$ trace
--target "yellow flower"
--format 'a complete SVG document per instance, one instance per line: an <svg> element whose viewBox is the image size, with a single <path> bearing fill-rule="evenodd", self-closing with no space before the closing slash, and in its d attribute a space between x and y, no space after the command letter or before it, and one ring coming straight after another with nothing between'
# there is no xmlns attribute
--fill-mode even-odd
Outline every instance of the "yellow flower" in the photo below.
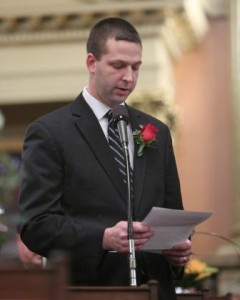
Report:
<svg viewBox="0 0 240 300"><path fill-rule="evenodd" d="M201 280L210 276L213 274L217 273L219 271L218 268L208 266L206 263L200 260L196 259L191 259L188 263L185 269L185 276L187 276L191 274L196 274L195 281Z"/></svg>
<svg viewBox="0 0 240 300"><path fill-rule="evenodd" d="M197 259L190 259L185 269L185 272L186 274L191 273L201 273L206 269L207 265L207 264Z"/></svg>

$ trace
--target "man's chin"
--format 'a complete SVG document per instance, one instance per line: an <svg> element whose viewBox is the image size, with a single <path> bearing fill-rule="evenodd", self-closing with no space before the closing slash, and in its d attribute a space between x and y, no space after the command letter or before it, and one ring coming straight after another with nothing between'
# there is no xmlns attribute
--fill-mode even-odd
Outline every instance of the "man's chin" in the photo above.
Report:
<svg viewBox="0 0 240 300"><path fill-rule="evenodd" d="M127 93L129 94L119 95L115 97L116 101L120 102L121 103L125 101L126 101L130 94L131 93Z"/></svg>
<svg viewBox="0 0 240 300"><path fill-rule="evenodd" d="M128 98L126 97L115 97L114 102L115 106L124 103L122 102L126 102L124 101Z"/></svg>

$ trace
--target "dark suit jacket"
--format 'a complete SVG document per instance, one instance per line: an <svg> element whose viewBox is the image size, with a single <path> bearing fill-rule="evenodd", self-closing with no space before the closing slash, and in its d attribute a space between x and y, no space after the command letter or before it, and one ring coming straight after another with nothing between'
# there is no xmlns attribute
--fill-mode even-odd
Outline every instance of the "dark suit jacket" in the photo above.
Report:
<svg viewBox="0 0 240 300"><path fill-rule="evenodd" d="M41 117L29 126L26 133L22 160L20 198L19 204L21 213L24 218L21 234L22 239L31 250L47 258L53 249L62 249L71 253L72 271L72 280L74 284L95 285L129 285L128 259L126 254L110 253L102 249L102 239L105 228L113 226L120 220L127 220L127 212L126 189L120 177L106 139L94 114L81 95L74 102L46 115ZM182 203L178 175L169 130L162 122L146 114L127 106L133 130L138 129L140 124L152 123L159 129L156 148L146 148L141 158L136 155L137 150L135 145L134 166L134 212L136 219L141 221L154 206L178 209L182 209ZM159 280L161 299L174 299L173 280L170 267L162 255L157 254L137 252L137 272L139 284L151 279Z"/></svg>

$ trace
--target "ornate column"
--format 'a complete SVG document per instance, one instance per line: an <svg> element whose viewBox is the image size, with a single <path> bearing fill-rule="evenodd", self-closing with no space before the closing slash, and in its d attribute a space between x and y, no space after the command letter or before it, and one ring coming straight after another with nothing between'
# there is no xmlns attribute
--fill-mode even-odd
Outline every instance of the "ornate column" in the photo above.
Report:
<svg viewBox="0 0 240 300"><path fill-rule="evenodd" d="M240 245L240 2L237 0L232 0L231 3L231 53L232 59L231 63L232 81L232 96L233 118L233 149L235 181L235 196L236 214L235 221L236 219L235 227L234 236Z"/></svg>

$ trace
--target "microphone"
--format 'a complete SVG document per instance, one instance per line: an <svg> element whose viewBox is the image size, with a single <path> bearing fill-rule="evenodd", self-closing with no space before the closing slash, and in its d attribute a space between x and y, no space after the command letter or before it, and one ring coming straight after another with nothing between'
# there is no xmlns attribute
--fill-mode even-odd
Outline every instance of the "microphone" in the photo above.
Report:
<svg viewBox="0 0 240 300"><path fill-rule="evenodd" d="M126 164L126 175L128 194L128 213L127 211L128 219L128 231L129 253L129 261L130 281L130 286L137 286L136 271L136 258L135 254L134 235L133 227L132 212L132 202L131 191L130 168L129 155L128 144L127 125L129 122L129 118L127 108L123 105L119 105L112 109L112 113L113 121L117 123L117 126L119 134L119 138L124 152Z"/></svg>
<svg viewBox="0 0 240 300"><path fill-rule="evenodd" d="M113 107L112 113L113 121L118 124L117 125L118 130L119 134L120 141L124 148L128 143L127 129L127 125L129 122L129 118L127 108L123 105L119 105L114 108Z"/></svg>

